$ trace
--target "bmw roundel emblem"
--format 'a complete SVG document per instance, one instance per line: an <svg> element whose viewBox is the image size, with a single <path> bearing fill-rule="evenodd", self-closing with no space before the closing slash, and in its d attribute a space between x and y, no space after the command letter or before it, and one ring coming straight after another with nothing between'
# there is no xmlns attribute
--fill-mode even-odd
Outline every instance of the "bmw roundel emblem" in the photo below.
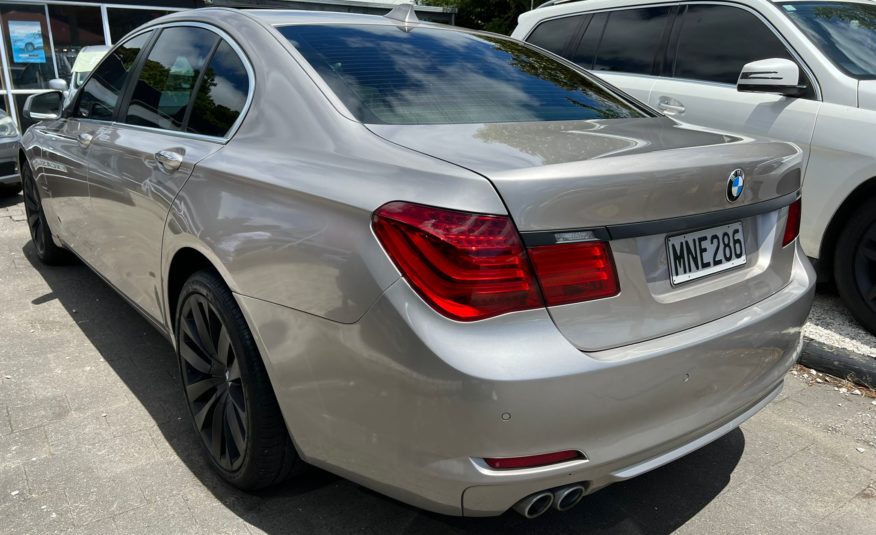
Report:
<svg viewBox="0 0 876 535"><path fill-rule="evenodd" d="M744 181L745 177L742 169L736 169L729 175L726 193L728 202L736 202L741 196L744 190Z"/></svg>

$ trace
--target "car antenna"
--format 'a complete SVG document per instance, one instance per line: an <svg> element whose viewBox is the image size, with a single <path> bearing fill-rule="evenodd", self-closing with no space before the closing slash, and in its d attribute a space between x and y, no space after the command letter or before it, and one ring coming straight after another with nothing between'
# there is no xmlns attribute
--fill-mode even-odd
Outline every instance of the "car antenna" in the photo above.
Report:
<svg viewBox="0 0 876 535"><path fill-rule="evenodd" d="M419 20L416 14L413 4L409 3L404 3L397 6L385 15L386 18L401 22L406 26L419 23Z"/></svg>

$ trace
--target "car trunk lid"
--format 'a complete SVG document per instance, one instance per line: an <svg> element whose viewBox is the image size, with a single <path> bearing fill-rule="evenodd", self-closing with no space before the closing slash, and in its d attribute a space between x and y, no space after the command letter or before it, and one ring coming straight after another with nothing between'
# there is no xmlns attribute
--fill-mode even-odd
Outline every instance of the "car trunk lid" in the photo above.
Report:
<svg viewBox="0 0 876 535"><path fill-rule="evenodd" d="M770 296L790 281L795 248L780 244L788 205L795 199L800 186L800 150L786 143L746 138L685 126L665 118L594 121L416 126L368 125L375 133L397 144L458 164L488 178L495 186L524 240L531 247L554 243L563 236L585 236L609 241L620 284L620 294L609 298L548 307L553 319L565 336L580 349L591 351L608 349L676 332L728 315ZM690 281L673 280L670 269L672 243L681 248L685 239L696 245L697 231L727 227L727 234L737 229L746 254L740 265ZM738 200L728 199L729 183L737 169L745 176Z"/></svg>

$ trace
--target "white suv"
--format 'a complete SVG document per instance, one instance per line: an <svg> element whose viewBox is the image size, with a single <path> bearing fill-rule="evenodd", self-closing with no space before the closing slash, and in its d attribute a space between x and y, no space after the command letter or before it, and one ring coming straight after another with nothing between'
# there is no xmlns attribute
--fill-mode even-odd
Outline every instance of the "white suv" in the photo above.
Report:
<svg viewBox="0 0 876 535"><path fill-rule="evenodd" d="M860 323L876 334L876 3L865 1L784 1L754 0L667 2L640 0L591 0L576 2L557 2L523 14L513 36L554 52L587 69L657 109L681 121L753 135L771 137L794 142L806 150L802 243L807 254L817 261L821 276L833 278L840 294Z"/></svg>

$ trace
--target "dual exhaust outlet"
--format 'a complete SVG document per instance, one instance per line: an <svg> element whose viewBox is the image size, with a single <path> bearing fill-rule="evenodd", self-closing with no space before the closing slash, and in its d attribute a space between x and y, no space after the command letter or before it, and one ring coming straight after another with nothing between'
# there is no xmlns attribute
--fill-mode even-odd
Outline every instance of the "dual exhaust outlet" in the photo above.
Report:
<svg viewBox="0 0 876 535"><path fill-rule="evenodd" d="M563 512L570 510L580 502L586 493L585 487L581 483L535 493L522 499L513 506L513 509L523 516L528 519L533 519L538 517L547 512L552 507L558 511Z"/></svg>

